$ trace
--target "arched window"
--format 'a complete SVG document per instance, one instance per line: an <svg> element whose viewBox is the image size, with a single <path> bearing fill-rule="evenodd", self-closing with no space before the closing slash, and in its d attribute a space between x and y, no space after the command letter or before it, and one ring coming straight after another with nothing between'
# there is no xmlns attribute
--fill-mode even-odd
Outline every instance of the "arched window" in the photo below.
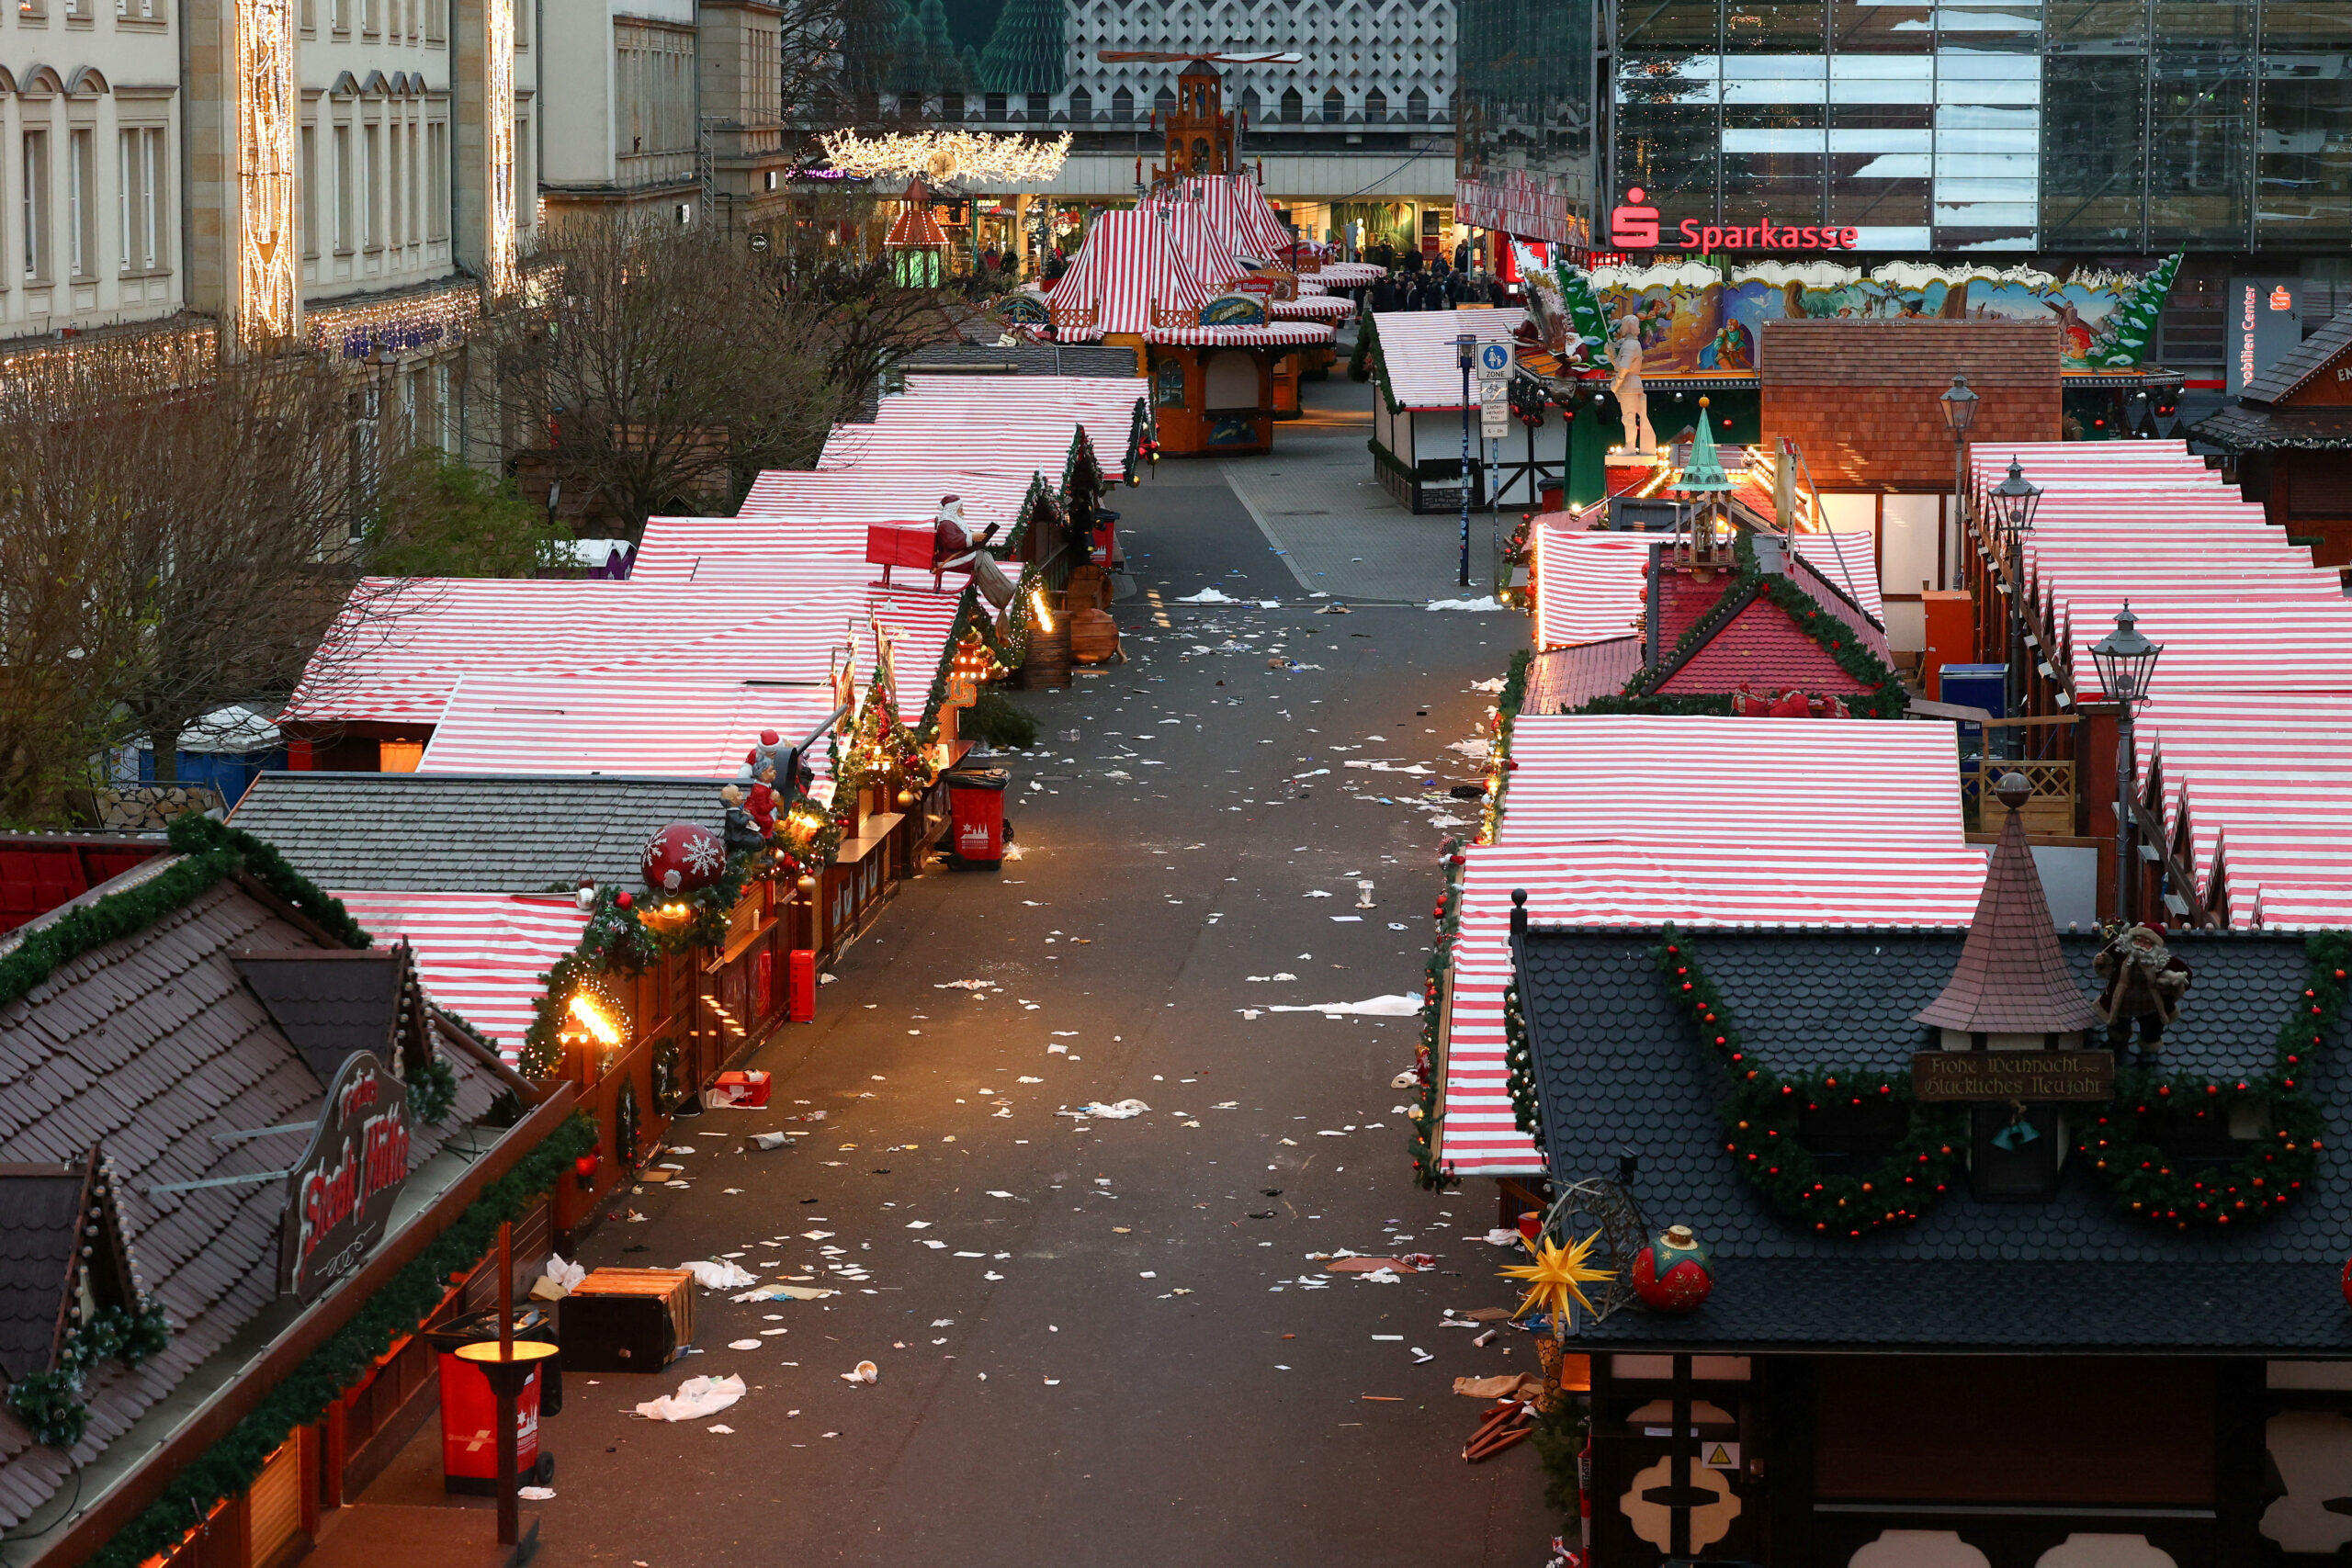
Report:
<svg viewBox="0 0 2352 1568"><path fill-rule="evenodd" d="M1364 105L1364 119L1367 124L1382 124L1387 121L1387 101L1382 89L1374 85L1367 94Z"/></svg>
<svg viewBox="0 0 2352 1568"><path fill-rule="evenodd" d="M1114 91L1112 102L1112 118L1114 122L1123 123L1132 122L1134 113L1134 99L1131 91L1123 85Z"/></svg>
<svg viewBox="0 0 2352 1568"><path fill-rule="evenodd" d="M1321 118L1324 123L1329 124L1340 123L1345 117L1345 100L1340 90L1336 86L1327 90L1322 101Z"/></svg>
<svg viewBox="0 0 2352 1568"><path fill-rule="evenodd" d="M1088 89L1081 86L1073 90L1070 99L1069 111L1070 121L1074 124L1085 124L1093 118L1091 96Z"/></svg>
<svg viewBox="0 0 2352 1568"><path fill-rule="evenodd" d="M1303 98L1295 87L1284 90L1281 99L1281 118L1283 122L1292 124L1301 123L1303 119Z"/></svg>
<svg viewBox="0 0 2352 1568"><path fill-rule="evenodd" d="M1429 100L1426 92L1417 85L1409 94L1407 102L1407 119L1413 124L1426 123L1429 118Z"/></svg>

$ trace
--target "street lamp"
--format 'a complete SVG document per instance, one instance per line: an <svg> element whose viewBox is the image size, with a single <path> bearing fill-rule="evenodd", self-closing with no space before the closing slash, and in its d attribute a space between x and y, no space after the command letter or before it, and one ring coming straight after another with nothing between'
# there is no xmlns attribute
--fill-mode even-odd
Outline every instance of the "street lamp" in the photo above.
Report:
<svg viewBox="0 0 2352 1568"><path fill-rule="evenodd" d="M2127 599L2116 617L2116 630L2094 644L2090 650L2104 693L2118 708L2116 865L2116 918L2120 923L2130 923L2130 836L2135 766L2132 734L2134 711L2147 701L2153 678L2163 647L2140 634Z"/></svg>
<svg viewBox="0 0 2352 1568"><path fill-rule="evenodd" d="M2024 540L2031 531L2042 491L2024 479L2020 464L2013 457L2007 476L1985 493L1986 523L2005 550L2004 570L2007 579L2010 636L2005 687L2008 717L2023 717L2026 697L2025 671L2025 615L2022 556ZM2024 757L2024 738L2021 727L2015 733L2013 757Z"/></svg>
<svg viewBox="0 0 2352 1568"><path fill-rule="evenodd" d="M1955 461L1955 505L1961 517L1965 515L1966 495L1965 445L1978 410L1979 397L1969 388L1965 375L1954 374L1951 387L1939 400L1940 412L1954 441Z"/></svg>

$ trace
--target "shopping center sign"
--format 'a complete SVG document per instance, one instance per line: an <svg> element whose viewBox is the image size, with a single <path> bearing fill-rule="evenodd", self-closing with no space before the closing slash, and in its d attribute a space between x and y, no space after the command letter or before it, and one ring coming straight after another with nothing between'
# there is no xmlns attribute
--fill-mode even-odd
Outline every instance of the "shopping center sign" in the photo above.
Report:
<svg viewBox="0 0 2352 1568"><path fill-rule="evenodd" d="M1679 226L1680 246L1662 244L1659 210L1645 204L1645 191L1634 186L1626 192L1626 203L1611 209L1610 245L1619 251L1679 249L1712 254L1732 251L1808 251L1853 250L1859 245L1859 231L1853 228L1803 227L1768 222L1759 225L1724 226L1683 220Z"/></svg>

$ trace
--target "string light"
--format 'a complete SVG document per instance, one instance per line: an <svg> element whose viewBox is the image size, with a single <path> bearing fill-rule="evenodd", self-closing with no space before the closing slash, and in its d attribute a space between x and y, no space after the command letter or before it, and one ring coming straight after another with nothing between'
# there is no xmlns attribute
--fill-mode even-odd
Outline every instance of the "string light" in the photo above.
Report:
<svg viewBox="0 0 2352 1568"><path fill-rule="evenodd" d="M349 358L365 357L378 344L397 352L436 344L463 335L466 322L481 314L479 288L469 281L423 293L384 301L311 311L306 321L310 344L318 351Z"/></svg>
<svg viewBox="0 0 2352 1568"><path fill-rule="evenodd" d="M293 239L296 120L291 0L238 0L234 28L238 100L236 113L239 200L237 321L242 345L254 346L291 337L297 329L300 308Z"/></svg>
<svg viewBox="0 0 2352 1568"><path fill-rule="evenodd" d="M490 182L487 220L487 280L492 297L502 299L513 294L516 287L515 121L514 72L514 0L486 0L485 47L489 67L487 90Z"/></svg>
<svg viewBox="0 0 2352 1568"><path fill-rule="evenodd" d="M1044 183L1057 177L1073 141L1068 132L1050 142L1016 135L995 136L964 131L888 133L867 139L847 130L825 134L819 138L835 171L860 178L922 175L940 185L962 179L992 184Z"/></svg>

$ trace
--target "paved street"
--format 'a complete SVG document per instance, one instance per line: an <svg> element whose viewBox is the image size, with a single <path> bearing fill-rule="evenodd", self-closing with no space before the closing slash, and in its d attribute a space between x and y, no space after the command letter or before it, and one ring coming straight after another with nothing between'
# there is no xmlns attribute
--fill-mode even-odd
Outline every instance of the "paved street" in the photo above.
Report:
<svg viewBox="0 0 2352 1568"><path fill-rule="evenodd" d="M560 1465L545 1527L553 1561L630 1565L817 1560L876 1564L1533 1563L1551 1530L1532 1450L1467 1468L1457 1452L1480 1406L1449 1392L1456 1374L1532 1369L1528 1342L1477 1349L1440 1314L1504 1302L1485 1190L1430 1197L1412 1185L1398 1073L1411 1066L1416 1021L1271 1010L1419 991L1430 927L1435 840L1471 807L1419 801L1423 783L1476 776L1446 744L1474 732L1520 622L1401 607L1316 615L1215 467L1170 463L1121 500L1146 597L1118 606L1131 661L1068 693L1023 694L1046 740L1013 764L1020 859L997 876L934 873L906 887L821 992L819 1023L786 1031L756 1062L778 1075L769 1112L717 1111L678 1126L690 1187L631 1198L646 1223L606 1223L585 1254L590 1266L732 1257L764 1280L808 1275L843 1292L825 1302L697 1300L697 1353L659 1377L574 1378L548 1437ZM752 1390L715 1420L661 1425L625 1413L691 1375L737 1373ZM1320 1274L1309 1253L1432 1251L1440 1271L1385 1284ZM1316 465L1336 485L1370 476L1360 434L1323 437L1352 457ZM1273 610L1177 604L1207 585L1284 600ZM1126 1120L1072 1118L1063 1111L1133 1099L1151 1109ZM746 1134L790 1128L796 1148L746 1153ZM876 1386L842 1380L863 1359L879 1366ZM1390 513L1392 534L1448 525ZM1329 401L1363 403L1364 389L1335 379ZM1388 559L1363 580L1411 585ZM1425 592L1449 591L1441 558Z"/></svg>

